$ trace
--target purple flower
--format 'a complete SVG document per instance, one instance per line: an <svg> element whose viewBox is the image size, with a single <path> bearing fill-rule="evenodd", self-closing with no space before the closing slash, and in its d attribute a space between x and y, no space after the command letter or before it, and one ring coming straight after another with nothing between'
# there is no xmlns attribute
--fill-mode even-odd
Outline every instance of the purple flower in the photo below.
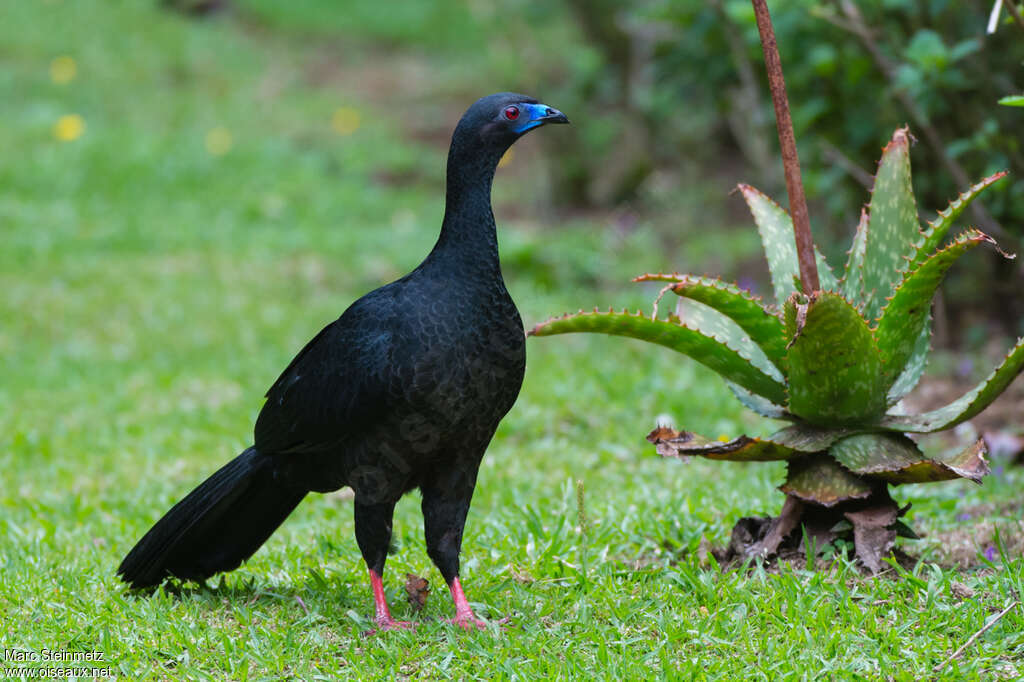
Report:
<svg viewBox="0 0 1024 682"><path fill-rule="evenodd" d="M962 513L957 516L957 520L960 521L966 521L971 519L972 515L969 513Z"/></svg>
<svg viewBox="0 0 1024 682"><path fill-rule="evenodd" d="M990 544L982 553L986 560L993 562L996 560L997 556L996 548Z"/></svg>

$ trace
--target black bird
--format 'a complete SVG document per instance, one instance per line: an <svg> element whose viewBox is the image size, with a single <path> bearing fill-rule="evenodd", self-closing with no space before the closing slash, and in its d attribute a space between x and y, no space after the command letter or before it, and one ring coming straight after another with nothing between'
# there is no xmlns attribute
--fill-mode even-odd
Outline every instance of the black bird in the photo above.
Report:
<svg viewBox="0 0 1024 682"><path fill-rule="evenodd" d="M498 425L518 397L526 364L523 323L502 279L490 194L496 166L507 149L526 132L547 123L569 123L564 114L522 94L500 93L479 99L466 111L454 131L448 156L445 213L439 238L429 256L411 273L360 298L307 344L270 388L255 426L254 443L171 508L136 545L118 567L119 576L134 588L154 587L169 577L201 581L220 571L234 570L257 550L310 491L329 492L350 485L354 491L354 523L357 542L369 570L379 628L386 629L410 625L391 619L382 584L395 504L409 490L420 488L427 551L450 588L456 611L454 622L464 627L483 625L472 612L459 580L459 560L463 531L481 459Z"/></svg>

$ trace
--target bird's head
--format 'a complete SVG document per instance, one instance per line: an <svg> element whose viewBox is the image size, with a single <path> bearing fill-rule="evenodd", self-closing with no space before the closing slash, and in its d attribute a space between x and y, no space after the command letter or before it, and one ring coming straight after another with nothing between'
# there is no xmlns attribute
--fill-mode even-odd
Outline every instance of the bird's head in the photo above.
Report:
<svg viewBox="0 0 1024 682"><path fill-rule="evenodd" d="M528 131L550 123L566 124L570 122L565 114L526 95L506 92L486 96L476 101L464 114L456 129L456 136L464 136L477 144L482 144L502 152Z"/></svg>

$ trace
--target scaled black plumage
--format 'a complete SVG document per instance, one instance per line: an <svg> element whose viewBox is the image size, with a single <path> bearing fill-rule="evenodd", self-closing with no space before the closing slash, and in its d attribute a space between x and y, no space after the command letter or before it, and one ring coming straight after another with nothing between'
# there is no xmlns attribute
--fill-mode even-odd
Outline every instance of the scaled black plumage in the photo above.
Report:
<svg viewBox="0 0 1024 682"><path fill-rule="evenodd" d="M459 625L480 625L464 596L458 577L462 534L481 460L498 424L517 399L526 363L522 321L502 279L490 195L493 176L501 156L524 132L547 123L568 123L564 114L521 94L500 93L480 99L467 110L454 131L448 158L446 209L440 236L433 250L413 272L362 297L308 343L274 383L256 423L254 443L168 511L122 561L117 573L133 587L155 586L169 576L198 580L236 568L256 551L310 491L329 492L347 485L354 489L355 536L370 573L379 628L405 626L391 618L381 583L390 537L394 505L405 492L420 488L427 550L451 589Z"/></svg>

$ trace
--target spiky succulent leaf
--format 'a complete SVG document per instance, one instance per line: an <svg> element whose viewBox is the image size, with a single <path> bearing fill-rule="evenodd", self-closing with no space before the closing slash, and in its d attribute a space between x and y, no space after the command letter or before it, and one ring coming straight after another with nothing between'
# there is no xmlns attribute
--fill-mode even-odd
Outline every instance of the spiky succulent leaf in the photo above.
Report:
<svg viewBox="0 0 1024 682"><path fill-rule="evenodd" d="M740 461L775 461L784 460L803 455L800 451L769 439L751 438L744 435L728 441L714 440L688 431L677 431L664 427L660 427L647 435L647 440L655 444L658 454L671 457L700 456L717 460Z"/></svg>
<svg viewBox="0 0 1024 682"><path fill-rule="evenodd" d="M872 486L867 480L850 472L841 466L832 458L823 454L813 454L788 461L787 478L780 490L805 501L829 507L845 501L867 498L872 492Z"/></svg>
<svg viewBox="0 0 1024 682"><path fill-rule="evenodd" d="M784 311L787 336L791 339L788 355L789 411L812 423L827 426L862 423L880 415L885 409L885 393L881 376L881 359L872 334L865 321L851 304L838 294L820 291L805 304L798 303L796 295L786 302Z"/></svg>
<svg viewBox="0 0 1024 682"><path fill-rule="evenodd" d="M848 431L821 429L802 424L797 424L781 430L766 438L752 438L745 435L728 441L715 440L692 432L679 431L666 427L659 427L648 434L647 439L656 445L657 452L663 456L701 456L712 459L734 461L771 461L786 460L822 451L844 436L848 435Z"/></svg>
<svg viewBox="0 0 1024 682"><path fill-rule="evenodd" d="M986 456L988 452L984 439L979 439L978 441L954 455L936 460L951 469L961 477L970 479L979 484L982 478L990 472Z"/></svg>
<svg viewBox="0 0 1024 682"><path fill-rule="evenodd" d="M901 434L888 434L875 433L854 435L837 441L828 452L845 467L857 474L874 476L893 484L930 482L963 478L978 482L988 471L988 466L984 458L985 450L984 442L980 440L948 460L937 460L926 457L912 440Z"/></svg>
<svg viewBox="0 0 1024 682"><path fill-rule="evenodd" d="M914 246L921 238L915 201L911 185L908 130L904 128L896 131L883 151L871 196L864 259L861 267L863 274L864 303L863 310L868 320L873 320L879 313L914 253Z"/></svg>
<svg viewBox="0 0 1024 682"><path fill-rule="evenodd" d="M925 458L924 454L918 449L915 443L905 436L896 434L864 433L846 437L835 442L829 449L829 453L842 465L854 473L863 475L884 472L898 471Z"/></svg>
<svg viewBox="0 0 1024 682"><path fill-rule="evenodd" d="M784 367L786 341L782 322L778 317L765 309L755 297L736 286L714 278L684 276L670 289L677 295L697 301L715 310L731 319L762 349L769 360L779 368Z"/></svg>
<svg viewBox="0 0 1024 682"><path fill-rule="evenodd" d="M948 462L926 459L910 464L900 471L875 474L877 477L893 484L932 482L962 478L966 478L980 484L983 477L989 473L989 468L984 456L987 452L983 439L979 440L959 453L956 458L960 465L952 465Z"/></svg>
<svg viewBox="0 0 1024 682"><path fill-rule="evenodd" d="M662 345L687 355L717 372L726 379L739 385L778 404L785 403L785 386L752 364L749 355L745 350L732 348L725 343L677 321L667 320L653 320L639 313L594 312L590 313L579 313L552 319L537 325L530 331L530 335L541 336L580 332L601 333L628 337Z"/></svg>
<svg viewBox="0 0 1024 682"><path fill-rule="evenodd" d="M845 429L815 427L804 423L798 423L784 428L774 433L769 437L771 441L804 453L812 453L826 450L839 439L849 436L851 432Z"/></svg>
<svg viewBox="0 0 1024 682"><path fill-rule="evenodd" d="M637 276L632 279L633 282L679 282L690 276L675 272L673 273L645 273Z"/></svg>
<svg viewBox="0 0 1024 682"><path fill-rule="evenodd" d="M941 408L918 415L887 415L879 422L879 426L895 431L927 433L950 428L977 415L996 399L1024 369L1024 338L1021 338L1004 360L987 378L979 383L970 391L955 401Z"/></svg>
<svg viewBox="0 0 1024 682"><path fill-rule="evenodd" d="M738 350L743 356L748 358L755 367L781 383L785 381L784 376L779 368L773 363L759 346L751 341L749 335L734 321L706 305L686 298L678 298L674 316L670 316L671 321L682 323L689 327L715 339L730 347Z"/></svg>
<svg viewBox="0 0 1024 682"><path fill-rule="evenodd" d="M716 447L710 447L698 454L709 459L735 461L772 461L787 460L799 455L799 451L774 442L768 439L741 436L725 443L721 443Z"/></svg>
<svg viewBox="0 0 1024 682"><path fill-rule="evenodd" d="M882 369L885 376L887 390L902 372L916 345L929 316L932 298L950 266L962 255L979 244L985 242L995 243L990 237L976 230L972 230L962 235L950 245L929 257L919 266L906 275L882 312L875 331L875 337L882 360Z"/></svg>
<svg viewBox="0 0 1024 682"><path fill-rule="evenodd" d="M645 439L655 445L657 453L664 457L676 457L685 458L691 455L690 449L700 450L705 447L720 444L720 442L695 433L686 431L679 431L667 426L658 426L647 435Z"/></svg>
<svg viewBox="0 0 1024 682"><path fill-rule="evenodd" d="M739 401L746 407L756 413L764 417L776 419L793 419L794 417L786 411L784 407L776 404L743 388L732 382L726 381L728 387Z"/></svg>
<svg viewBox="0 0 1024 682"><path fill-rule="evenodd" d="M869 215L866 208L862 207L860 218L849 255L845 270L841 288L844 297L859 307L863 306L864 298L863 273L863 266L868 236Z"/></svg>
<svg viewBox="0 0 1024 682"><path fill-rule="evenodd" d="M987 188L1007 175L1007 171L1001 171L985 178L962 193L943 211L939 212L935 220L929 223L927 228L915 246L915 254L910 266L911 270L919 265L939 247L956 219L978 195Z"/></svg>
<svg viewBox="0 0 1024 682"><path fill-rule="evenodd" d="M781 207L760 191L748 185L741 184L737 186L747 202L759 231L767 260L777 302L781 304L796 290L793 284L794 278L799 278L799 267L796 249L794 228L789 214ZM815 253L821 287L826 290L836 290L839 284L822 254L815 249Z"/></svg>
<svg viewBox="0 0 1024 682"><path fill-rule="evenodd" d="M902 371L889 390L887 397L887 403L891 405L895 404L913 389L921 378L927 364L931 346L931 318L930 313L926 318L923 327L914 344L910 355Z"/></svg>
<svg viewBox="0 0 1024 682"><path fill-rule="evenodd" d="M816 266L819 272L819 283L823 290L839 292L839 282L831 267L815 246Z"/></svg>

